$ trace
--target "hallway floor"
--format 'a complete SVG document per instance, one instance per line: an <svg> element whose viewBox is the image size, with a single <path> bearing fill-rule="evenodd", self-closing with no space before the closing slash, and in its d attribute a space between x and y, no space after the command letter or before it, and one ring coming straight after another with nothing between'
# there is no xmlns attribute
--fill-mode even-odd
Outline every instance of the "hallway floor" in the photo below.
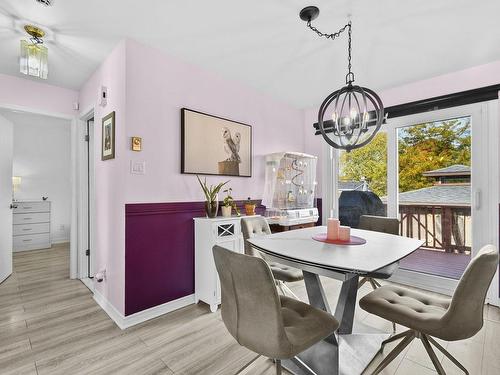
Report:
<svg viewBox="0 0 500 375"><path fill-rule="evenodd" d="M69 280L69 252L67 247L59 246L51 249L14 254L14 274L0 286L0 373L29 375L64 374L221 374L233 375L256 355L239 346L227 332L221 320L220 313L211 314L205 304L193 305L176 311L124 331L120 330L95 303L89 290L78 280ZM485 324L481 332L472 339L443 345L468 368L471 374L491 375L500 373L500 310L488 306L485 310ZM417 375L435 374L420 342L415 340L382 374ZM366 313L358 308L356 314L356 322L389 332L392 328L390 323ZM259 358L255 369L250 374L274 374L271 360ZM324 285L333 302L338 296L340 283L332 280L324 280ZM440 356L447 374L461 374L452 364ZM305 297L305 286L298 283L291 286L301 299ZM359 294L364 295L370 290L365 285ZM380 360L380 354L374 361L375 366Z"/></svg>

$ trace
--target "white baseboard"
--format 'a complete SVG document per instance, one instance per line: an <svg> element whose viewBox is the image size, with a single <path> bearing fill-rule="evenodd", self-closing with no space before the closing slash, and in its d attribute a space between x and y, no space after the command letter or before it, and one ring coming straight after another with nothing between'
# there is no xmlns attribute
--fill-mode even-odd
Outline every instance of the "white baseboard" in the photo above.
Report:
<svg viewBox="0 0 500 375"><path fill-rule="evenodd" d="M94 290L94 299L97 303L117 325L122 330L173 311L194 303L194 294L186 296L170 302L150 308L128 316L123 315L100 293L96 290Z"/></svg>
<svg viewBox="0 0 500 375"><path fill-rule="evenodd" d="M70 239L68 238L57 238L51 237L51 242L53 245L56 244L68 244L70 243Z"/></svg>
<svg viewBox="0 0 500 375"><path fill-rule="evenodd" d="M93 280L87 277L83 278L81 278L80 280L93 294L95 290Z"/></svg>

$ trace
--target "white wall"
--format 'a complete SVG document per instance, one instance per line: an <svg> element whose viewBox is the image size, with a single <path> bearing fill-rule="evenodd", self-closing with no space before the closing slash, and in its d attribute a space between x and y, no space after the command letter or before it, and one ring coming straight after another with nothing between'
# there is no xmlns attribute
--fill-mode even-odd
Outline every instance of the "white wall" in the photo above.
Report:
<svg viewBox="0 0 500 375"><path fill-rule="evenodd" d="M48 196L48 200L51 201L51 237L53 243L68 242L70 238L71 196L70 171L71 159L70 149L71 145L70 139L71 121L46 116L24 113L4 111L3 115L14 124L13 176L21 176L22 180L21 186L14 196L18 200L41 200L43 196Z"/></svg>

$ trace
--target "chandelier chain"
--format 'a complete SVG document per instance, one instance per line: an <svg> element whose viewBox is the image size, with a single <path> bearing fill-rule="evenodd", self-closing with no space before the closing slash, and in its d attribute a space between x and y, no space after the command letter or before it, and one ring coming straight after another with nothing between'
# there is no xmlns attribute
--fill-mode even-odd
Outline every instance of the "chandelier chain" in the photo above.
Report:
<svg viewBox="0 0 500 375"><path fill-rule="evenodd" d="M343 33L347 30L348 32L348 73L346 76L346 83L351 85L354 80L354 74L352 71L352 22L350 21L344 26L335 33L328 34L322 32L312 25L309 19L306 26L316 33L319 37L323 37L332 41L336 39Z"/></svg>
<svg viewBox="0 0 500 375"><path fill-rule="evenodd" d="M354 74L351 70L352 66L352 61L351 63L352 58L351 54L352 50L352 25L350 20L348 24L348 73L346 77L346 83L352 83L354 80Z"/></svg>
<svg viewBox="0 0 500 375"><path fill-rule="evenodd" d="M327 38L328 39L334 40L340 36L346 29L351 27L351 21L336 32L331 34L324 33L318 30L316 27L312 26L310 19L308 22L307 20L307 27L314 31L318 36Z"/></svg>

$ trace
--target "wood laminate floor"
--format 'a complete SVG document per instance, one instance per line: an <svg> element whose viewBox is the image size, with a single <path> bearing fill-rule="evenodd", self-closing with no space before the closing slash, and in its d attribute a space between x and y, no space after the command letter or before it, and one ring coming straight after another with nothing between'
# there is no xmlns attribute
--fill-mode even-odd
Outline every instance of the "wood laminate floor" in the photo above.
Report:
<svg viewBox="0 0 500 375"><path fill-rule="evenodd" d="M118 328L93 300L90 291L78 280L69 280L69 255L67 247L61 246L46 250L18 253L14 254L14 273L0 287L0 374L36 374L40 375L53 374L71 375L76 374L234 374L256 355L239 346L227 332L221 320L219 311L213 315L203 303L187 307L123 331ZM487 307L485 311L485 326L473 339L444 344L450 352L458 357L472 374L500 374L500 313L497 308ZM381 374L418 375L436 374L420 342L416 340ZM389 332L391 328L390 323L366 313L358 308L355 321ZM250 374L274 374L272 361L261 357ZM336 281L325 279L324 284L332 302L338 297L340 284ZM447 374L461 374L450 362L440 356ZM305 299L305 287L301 282L291 286L300 297ZM361 289L361 296L370 291L367 285ZM383 353L375 359L373 366L381 360Z"/></svg>

